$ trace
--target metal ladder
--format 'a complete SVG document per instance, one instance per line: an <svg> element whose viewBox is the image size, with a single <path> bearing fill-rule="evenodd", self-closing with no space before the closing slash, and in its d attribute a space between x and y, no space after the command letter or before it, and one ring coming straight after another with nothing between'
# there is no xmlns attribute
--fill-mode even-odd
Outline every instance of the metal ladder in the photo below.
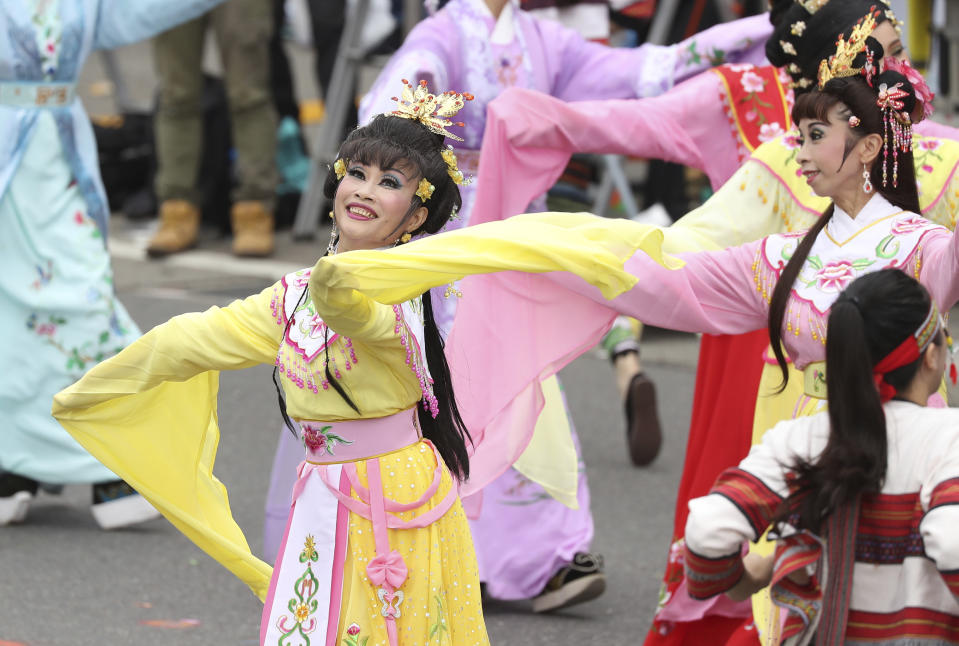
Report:
<svg viewBox="0 0 959 646"><path fill-rule="evenodd" d="M312 239L318 227L320 212L324 202L323 187L328 170L328 165L332 163L339 148L339 138L344 128L350 103L354 101L354 91L360 65L365 58L365 53L360 44L361 31L368 12L369 0L357 0L349 6L329 88L325 93L325 114L318 139L311 155L311 166L307 189L301 198L294 221L292 232L294 239Z"/></svg>

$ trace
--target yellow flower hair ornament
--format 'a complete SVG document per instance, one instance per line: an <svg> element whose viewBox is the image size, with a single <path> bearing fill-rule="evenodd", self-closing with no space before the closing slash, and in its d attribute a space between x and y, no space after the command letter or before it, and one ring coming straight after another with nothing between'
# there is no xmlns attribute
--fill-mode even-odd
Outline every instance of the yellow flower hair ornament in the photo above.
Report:
<svg viewBox="0 0 959 646"><path fill-rule="evenodd" d="M343 179L347 173L346 164L342 158L338 158L333 165L333 169L336 175L338 180Z"/></svg>
<svg viewBox="0 0 959 646"><path fill-rule="evenodd" d="M471 183L471 179L465 177L463 173L458 169L456 156L451 146L447 146L441 154L448 168L448 174L456 185L466 185Z"/></svg>
<svg viewBox="0 0 959 646"><path fill-rule="evenodd" d="M435 188L426 178L420 179L420 181L415 194L425 203L432 195L435 189Z"/></svg>

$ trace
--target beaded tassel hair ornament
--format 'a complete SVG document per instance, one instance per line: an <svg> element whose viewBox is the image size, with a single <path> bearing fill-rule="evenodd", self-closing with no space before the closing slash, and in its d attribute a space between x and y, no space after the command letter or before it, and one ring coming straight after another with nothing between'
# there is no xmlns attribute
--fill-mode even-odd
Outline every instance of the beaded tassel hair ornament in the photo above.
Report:
<svg viewBox="0 0 959 646"><path fill-rule="evenodd" d="M905 109L905 101L911 94L903 88L902 82L891 85L882 82L877 89L877 105L882 112L883 130L883 187L888 186L889 178L890 156L892 169L892 187L898 187L898 163L900 154L911 152L913 143L912 117ZM876 26L876 20L880 15L879 11L873 10L858 22L847 39L842 35L837 41L836 53L828 59L821 62L818 77L818 87L820 91L831 79L862 75L871 88L878 72L874 54L867 45L867 40ZM895 71L908 79L923 110L922 117L932 113L931 103L933 96L922 76L906 61L888 57L883 60L883 71ZM854 114L849 120L850 127L857 127L861 121Z"/></svg>

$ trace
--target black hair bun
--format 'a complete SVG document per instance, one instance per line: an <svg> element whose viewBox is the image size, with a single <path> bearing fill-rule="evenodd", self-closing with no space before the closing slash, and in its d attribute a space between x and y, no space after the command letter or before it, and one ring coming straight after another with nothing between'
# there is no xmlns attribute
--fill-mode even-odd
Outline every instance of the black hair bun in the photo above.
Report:
<svg viewBox="0 0 959 646"><path fill-rule="evenodd" d="M767 41L765 49L767 58L774 66L786 68L796 86L796 92L814 89L820 62L835 53L837 39L842 35L848 37L855 25L868 14L886 6L877 0L831 0L810 14L803 4L776 0L772 5L770 20L774 26L774 32ZM889 19L886 13L881 11L876 18L877 25Z"/></svg>
<svg viewBox="0 0 959 646"><path fill-rule="evenodd" d="M774 28L778 28L783 22L784 16L789 10L797 6L796 0L770 0L769 19Z"/></svg>
<svg viewBox="0 0 959 646"><path fill-rule="evenodd" d="M767 59L776 67L784 67L791 63L796 62L796 54L791 53L793 49L799 54L803 48L797 36L792 33L792 25L802 22L807 25L812 16L803 6L792 0L775 3L770 12L770 21L774 27L773 33L766 42L765 50ZM784 48L783 43L789 43Z"/></svg>

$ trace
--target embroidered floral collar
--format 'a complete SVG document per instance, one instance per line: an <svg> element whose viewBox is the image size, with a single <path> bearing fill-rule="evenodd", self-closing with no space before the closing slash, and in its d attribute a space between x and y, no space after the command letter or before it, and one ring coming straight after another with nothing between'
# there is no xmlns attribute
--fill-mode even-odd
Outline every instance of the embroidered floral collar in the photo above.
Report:
<svg viewBox="0 0 959 646"><path fill-rule="evenodd" d="M872 197L854 218L847 213L837 205L833 216L826 227L826 233L838 244L842 244L849 240L869 226L890 216L904 212L901 208L894 206L884 197L877 192Z"/></svg>

